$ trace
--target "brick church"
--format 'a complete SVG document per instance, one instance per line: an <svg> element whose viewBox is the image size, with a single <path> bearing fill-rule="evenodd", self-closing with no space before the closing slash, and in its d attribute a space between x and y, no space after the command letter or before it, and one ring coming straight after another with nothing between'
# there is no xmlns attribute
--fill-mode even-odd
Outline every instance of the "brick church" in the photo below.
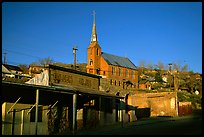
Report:
<svg viewBox="0 0 204 137"><path fill-rule="evenodd" d="M94 18L92 30L91 41L89 46L87 50L87 64L86 69L87 67L87 73L89 73L103 76L103 78L107 78L110 79L110 84L112 85L119 86L123 87L124 83L128 83L130 84L132 88L138 88L138 72L137 68L128 58L110 54L108 53L102 52L102 50L98 42L98 40L96 30L96 18L94 13Z"/></svg>

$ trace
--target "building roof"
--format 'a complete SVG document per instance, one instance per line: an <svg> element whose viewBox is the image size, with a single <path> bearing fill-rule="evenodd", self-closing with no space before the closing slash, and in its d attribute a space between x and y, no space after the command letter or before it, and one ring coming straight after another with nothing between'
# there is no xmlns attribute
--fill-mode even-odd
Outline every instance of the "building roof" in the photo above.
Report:
<svg viewBox="0 0 204 137"><path fill-rule="evenodd" d="M148 82L148 80L143 79L139 81L139 84L144 84Z"/></svg>
<svg viewBox="0 0 204 137"><path fill-rule="evenodd" d="M20 67L6 64L2 64L9 70L22 71L22 69Z"/></svg>
<svg viewBox="0 0 204 137"><path fill-rule="evenodd" d="M12 73L3 65L2 66L2 73L10 73L8 74Z"/></svg>
<svg viewBox="0 0 204 137"><path fill-rule="evenodd" d="M101 78L101 76L93 74L87 73L88 72L83 72L78 70L70 69L72 68L67 68L55 65L53 65L50 64L46 66L51 69L55 69L63 71L65 71L73 73L82 75L96 78Z"/></svg>
<svg viewBox="0 0 204 137"><path fill-rule="evenodd" d="M103 52L102 51L101 55L105 60L108 64L117 66L129 68L133 69L137 69L137 67L127 58L113 55Z"/></svg>

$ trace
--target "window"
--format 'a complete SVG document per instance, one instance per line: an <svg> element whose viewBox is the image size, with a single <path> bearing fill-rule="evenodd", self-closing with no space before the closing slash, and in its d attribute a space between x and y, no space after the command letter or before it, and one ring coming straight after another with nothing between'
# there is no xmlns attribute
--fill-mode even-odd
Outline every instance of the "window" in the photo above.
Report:
<svg viewBox="0 0 204 137"><path fill-rule="evenodd" d="M99 51L97 47L96 52L96 54L99 55Z"/></svg>
<svg viewBox="0 0 204 137"><path fill-rule="evenodd" d="M110 79L110 85L112 85L112 79Z"/></svg>
<svg viewBox="0 0 204 137"><path fill-rule="evenodd" d="M100 74L100 70L98 69L96 69L96 72L99 76Z"/></svg>
<svg viewBox="0 0 204 137"><path fill-rule="evenodd" d="M122 72L120 67L119 70L119 76L122 76Z"/></svg>
<svg viewBox="0 0 204 137"><path fill-rule="evenodd" d="M112 67L112 75L115 75L115 67Z"/></svg>
<svg viewBox="0 0 204 137"><path fill-rule="evenodd" d="M128 77L129 73L127 69L126 70L126 77Z"/></svg>
<svg viewBox="0 0 204 137"><path fill-rule="evenodd" d="M132 79L136 78L135 77L135 74L133 70L132 72Z"/></svg>
<svg viewBox="0 0 204 137"><path fill-rule="evenodd" d="M115 79L115 87L117 85L117 81Z"/></svg>
<svg viewBox="0 0 204 137"><path fill-rule="evenodd" d="M33 107L30 113L30 122L35 122L35 119L36 107ZM38 106L38 122L42 122L42 106Z"/></svg>
<svg viewBox="0 0 204 137"><path fill-rule="evenodd" d="M119 87L120 85L120 80L118 83Z"/></svg>
<svg viewBox="0 0 204 137"><path fill-rule="evenodd" d="M88 64L93 65L93 61L94 60L90 59L90 63Z"/></svg>

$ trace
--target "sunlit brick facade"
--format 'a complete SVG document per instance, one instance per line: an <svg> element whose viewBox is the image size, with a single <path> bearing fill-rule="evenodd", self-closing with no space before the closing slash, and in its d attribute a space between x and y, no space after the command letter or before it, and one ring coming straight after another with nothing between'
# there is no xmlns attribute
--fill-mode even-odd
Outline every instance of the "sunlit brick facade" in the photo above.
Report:
<svg viewBox="0 0 204 137"><path fill-rule="evenodd" d="M123 84L129 82L132 89L133 88L138 88L138 71L136 66L127 58L113 55L102 52L102 50L98 42L96 31L96 27L95 16L92 30L91 42L87 50L87 73L95 74L100 75L106 78L110 79L110 84L113 85L120 86L124 88L125 85Z"/></svg>

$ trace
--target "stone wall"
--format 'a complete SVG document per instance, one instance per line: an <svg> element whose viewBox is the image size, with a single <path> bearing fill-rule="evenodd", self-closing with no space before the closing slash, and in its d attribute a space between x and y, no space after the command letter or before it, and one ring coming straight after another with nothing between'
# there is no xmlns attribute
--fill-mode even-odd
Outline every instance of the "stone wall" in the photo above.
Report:
<svg viewBox="0 0 204 137"><path fill-rule="evenodd" d="M148 114L145 114L143 110L148 110L149 110L149 116L177 116L178 114L177 96L177 93L175 92L160 92L158 93L140 93L133 95L129 96L128 99L128 105L137 107L136 112L136 115L140 115L137 112L137 111L141 111L142 112L144 116L148 116ZM142 117L142 114L141 116L138 117Z"/></svg>

